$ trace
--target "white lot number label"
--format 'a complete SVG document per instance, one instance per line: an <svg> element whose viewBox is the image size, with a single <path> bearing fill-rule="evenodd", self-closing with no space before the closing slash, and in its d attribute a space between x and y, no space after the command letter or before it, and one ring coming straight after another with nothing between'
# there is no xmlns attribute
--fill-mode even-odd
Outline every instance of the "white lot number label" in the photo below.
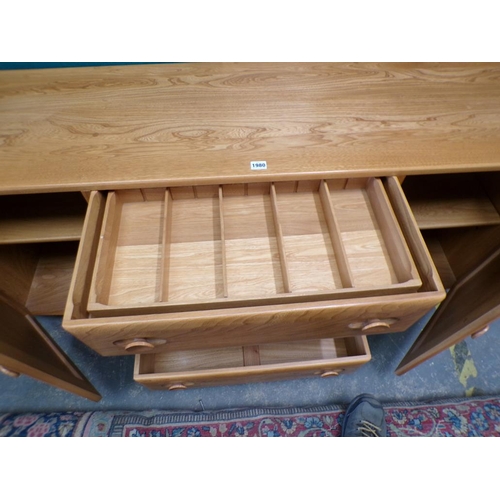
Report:
<svg viewBox="0 0 500 500"><path fill-rule="evenodd" d="M251 170L266 170L267 168L267 162L265 161L251 161L250 164Z"/></svg>

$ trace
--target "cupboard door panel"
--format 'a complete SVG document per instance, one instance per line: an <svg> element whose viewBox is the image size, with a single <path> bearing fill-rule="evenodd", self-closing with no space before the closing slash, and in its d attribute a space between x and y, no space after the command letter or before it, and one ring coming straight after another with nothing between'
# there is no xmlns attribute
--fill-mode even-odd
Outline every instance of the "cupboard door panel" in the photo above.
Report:
<svg viewBox="0 0 500 500"><path fill-rule="evenodd" d="M36 320L23 308L0 294L0 316L2 320L0 324L0 365L4 368L3 373L10 372L17 374L24 374L54 386L98 402L102 397L65 354L50 338Z"/></svg>
<svg viewBox="0 0 500 500"><path fill-rule="evenodd" d="M437 354L485 328L490 323L500 317L500 246L481 264L467 274L453 286L445 299L417 339L396 370L396 374L401 375Z"/></svg>

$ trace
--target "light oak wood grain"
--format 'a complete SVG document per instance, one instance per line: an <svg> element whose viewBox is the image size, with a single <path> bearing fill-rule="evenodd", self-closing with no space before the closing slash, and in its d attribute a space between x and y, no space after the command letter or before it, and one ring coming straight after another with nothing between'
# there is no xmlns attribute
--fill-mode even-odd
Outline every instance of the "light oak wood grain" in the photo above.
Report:
<svg viewBox="0 0 500 500"><path fill-rule="evenodd" d="M382 181L377 178L370 178L367 184L367 192L376 218L388 252L390 256L391 262L399 282L410 281L415 281L417 288L421 283L409 250L401 231L386 193L382 185Z"/></svg>
<svg viewBox="0 0 500 500"><path fill-rule="evenodd" d="M0 291L17 303L26 308L33 315L63 315L76 257L78 242L52 242L50 243L0 245Z"/></svg>
<svg viewBox="0 0 500 500"><path fill-rule="evenodd" d="M97 318L114 318L126 316L133 316L138 317L145 315L194 311L207 311L219 309L223 310L232 308L251 307L266 305L276 305L310 303L316 301L344 300L350 298L355 300L359 298L394 296L394 294L404 294L414 291L415 286L404 283L393 285L389 288L385 287L375 287L340 289L332 292L322 291L316 292L310 291L287 293L265 294L259 297L222 298L206 299L201 296L194 301L191 297L173 302L139 303L130 302L125 305L105 305L97 303L89 303L87 309L88 317ZM193 288L197 287L195 281L188 278L188 286L193 283Z"/></svg>
<svg viewBox="0 0 500 500"><path fill-rule="evenodd" d="M321 204L320 196L318 192L305 191L296 193L282 193L277 195L277 203L279 210L292 291L301 292L314 290L325 291L343 288L341 278Z"/></svg>
<svg viewBox="0 0 500 500"><path fill-rule="evenodd" d="M89 198L88 207L82 231L82 237L79 245L74 269L64 315L68 320L88 317L87 311L96 256L100 238L100 231L105 210L106 201L104 195L96 191L92 191Z"/></svg>
<svg viewBox="0 0 500 500"><path fill-rule="evenodd" d="M318 339L319 340L289 342L288 344L276 343L263 344L259 347L260 361L261 365L280 363L284 363L302 361L310 361L319 359L338 358L347 356L347 350L344 339Z"/></svg>
<svg viewBox="0 0 500 500"><path fill-rule="evenodd" d="M254 345L252 346L242 346L243 352L243 362L244 366L261 365L260 356L260 349L258 345Z"/></svg>
<svg viewBox="0 0 500 500"><path fill-rule="evenodd" d="M165 189L162 197L164 201L163 214L162 240L161 247L160 275L159 292L158 300L161 301L166 300L168 296L170 265L170 245L172 236L171 232L172 226L172 207L173 201L170 189Z"/></svg>
<svg viewBox="0 0 500 500"><path fill-rule="evenodd" d="M243 347L229 347L221 349L201 349L194 351L177 351L164 353L155 355L154 371L159 372L168 372L191 371L229 368L240 367L244 366Z"/></svg>
<svg viewBox="0 0 500 500"><path fill-rule="evenodd" d="M164 201L137 201L130 190L128 193L112 192L108 196L101 235L101 242L97 253L90 302L114 305L149 303L156 301L160 293L162 254L162 230L164 213Z"/></svg>
<svg viewBox="0 0 500 500"><path fill-rule="evenodd" d="M109 295L101 301L107 304L117 306L129 304L146 304L153 303L159 295L160 289L161 265L161 245L145 245L117 246L115 252L109 291Z"/></svg>
<svg viewBox="0 0 500 500"><path fill-rule="evenodd" d="M307 183L307 187L314 190L277 194L274 184L249 190L259 194L247 195L249 189L233 190L233 186L219 186L219 197L197 198L194 189L178 188L180 194L174 201L168 188L166 192L164 205L159 201L135 201L143 198L140 191L115 192L109 193L96 262L93 282L101 294L89 302L88 311L95 317L141 314L256 305L271 303L279 304L305 301L402 293L418 289L421 283L380 181L369 181L366 190L352 187L346 193L350 202L348 215L343 228L349 232L342 235L331 200L329 188L325 181ZM355 250L357 271L362 277L355 290L343 239L350 244L349 252ZM366 244L373 236L386 250L382 264ZM358 232L349 231L361 223L362 227L383 229ZM366 202L361 207L352 201L359 198ZM373 199L373 211L365 194Z"/></svg>
<svg viewBox="0 0 500 500"><path fill-rule="evenodd" d="M387 296L285 304L217 309L202 311L173 312L166 314L159 313L113 317L77 319L63 318L63 327L93 349L105 356L126 354L116 342L136 338L161 338L167 341L165 345L157 347L155 351L192 349L202 345L208 348L214 348L261 343L316 339L328 336L341 337L361 335L365 321L390 319L390 327L371 328L370 334L394 333L405 330L440 302L445 296L444 292L423 292Z"/></svg>
<svg viewBox="0 0 500 500"><path fill-rule="evenodd" d="M40 245L40 254L28 297L26 301L26 307L32 315L48 315L63 316L75 263L78 245L77 242L64 242L62 243L47 243Z"/></svg>
<svg viewBox="0 0 500 500"><path fill-rule="evenodd" d="M264 295L274 295L285 292L284 282L280 263L279 250L275 230L271 200L269 195L239 196L224 196L224 232L228 290L228 298L245 297L258 297Z"/></svg>
<svg viewBox="0 0 500 500"><path fill-rule="evenodd" d="M396 224L390 217L393 217L388 201L384 199L378 199L377 208L380 213L376 214L370 195L366 189L352 187L341 191L337 190L330 192L332 210L336 213L336 218L347 260L353 280L353 286L361 288L375 284L391 286L390 285L407 281L410 288L417 289L420 285L419 279L413 283L418 276L409 252Z"/></svg>
<svg viewBox="0 0 500 500"><path fill-rule="evenodd" d="M335 212L334 212L331 200L329 186L323 179L320 184L319 191L323 211L328 227L332 246L334 250L336 262L340 273L342 284L344 288L349 288L353 286L353 278L346 253Z"/></svg>
<svg viewBox="0 0 500 500"><path fill-rule="evenodd" d="M221 349L201 349L185 351L167 352L159 354L143 354L135 357L134 380L152 389L180 389L225 384L236 384L312 376L318 377L345 372L351 372L371 359L371 355L366 337L362 336L355 339L328 339L271 344L249 347L233 347ZM249 350L256 350L250 357Z"/></svg>
<svg viewBox="0 0 500 500"><path fill-rule="evenodd" d="M133 202L128 202L123 197L120 192L116 192L117 199L117 203L121 204L121 210L116 212L114 219L108 222L118 227L116 246L153 245L158 245L162 239L161 231L162 231L164 205L163 201ZM107 196L109 197L113 196L113 192Z"/></svg>
<svg viewBox="0 0 500 500"><path fill-rule="evenodd" d="M0 245L0 291L17 303L24 305L28 298L37 268L39 256L39 247L36 245L14 245Z"/></svg>
<svg viewBox="0 0 500 500"><path fill-rule="evenodd" d="M221 281L221 266L227 271L228 266L221 263L221 249L218 241L221 237L221 204L224 200L210 197L196 199L193 190L180 190L191 195L172 200L169 194L165 196L170 208L164 209L158 193L154 192L155 201L144 202L144 192L131 190L112 193L108 196L107 207L103 225L100 249L97 256L94 282L102 282L101 304L126 307L122 314L131 314L130 308L136 308L143 304L155 304L159 295L159 286L166 286L170 293L162 293L162 301L182 305L194 301L204 308L208 301L225 295ZM254 196L235 196L230 198L228 203L237 205L236 213L248 224L242 226L232 211L230 216L222 216L231 222L236 231L227 233L237 239L251 233L255 227L258 234L272 233L281 223L276 195L263 194ZM307 268L301 274L297 273L296 279L303 280L302 274L314 285L308 289L305 285L295 291L312 293L332 290L331 286L321 287L322 271L314 268L315 264L329 267L334 255L326 255L312 261L308 257L304 262ZM242 266L245 273L256 271L256 279L260 281L259 261L266 258L258 247L256 258L247 263L236 260L248 252L248 244L244 242L244 250L235 248L234 272L239 272ZM285 204L287 212L293 207L297 220L304 220L304 215L321 216L321 203L313 196L314 207L308 207L291 199L289 207ZM306 256L322 246L315 245L314 238L305 237L302 241L293 241L293 236L290 242L291 251ZM259 296L256 292L248 291L248 280L237 280L243 291L240 295L244 297ZM98 316L106 315L106 310L97 306L100 302L90 300L89 311ZM277 259L274 253L268 260L274 276ZM168 222L161 237L162 218ZM269 187L259 186L259 192L267 192ZM117 309L108 311L110 315L116 315ZM306 197L308 193L301 193L293 196ZM297 300L312 300L300 296ZM238 246L238 242L232 242L231 247ZM278 240L269 240L270 244L276 241L279 250ZM268 241L264 239L260 244L267 245ZM165 282L165 268L169 279ZM268 219L272 216L274 228ZM274 295L281 293L274 290Z"/></svg>
<svg viewBox="0 0 500 500"><path fill-rule="evenodd" d="M218 190L219 211L220 233L220 242L222 270L222 275L223 297L226 298L228 297L228 288L226 246L225 216L224 207L223 191L222 186L218 185Z"/></svg>
<svg viewBox="0 0 500 500"><path fill-rule="evenodd" d="M86 319L72 318L70 305L64 322L69 331L78 335L98 329L102 338L93 338L101 349L119 332L126 336L112 340L114 350L131 335L149 342L157 338L167 339L164 348L193 346L192 328L214 331L207 347L225 346L231 339L225 335L235 327L240 334L258 337L268 329L256 319L260 313L284 318L279 323L281 329L284 321L292 334L313 336L320 323L331 317L336 307L349 309L348 322L337 323L337 328L346 335L360 333L369 322L372 334L402 328L442 299L439 279L432 275L432 279L426 275L430 257L419 249L424 242L415 237L416 223L409 215L409 206L401 200L402 192L398 190L395 200L402 224L410 226L406 232L425 277L425 288L430 294L411 294L417 289L396 281L382 287L374 280L364 287L343 289L339 278L340 289L322 287L322 280L329 274L315 268L320 264L329 266L336 260L331 249L329 255L318 258L315 252L331 242L319 193L302 191L276 193L276 211L272 207L272 201L266 189L258 189L263 194L223 196L223 185L217 198L194 198L181 198L171 201L173 221L175 208L190 203L196 208L191 217L183 217L194 207L179 212L177 217L183 242L169 244L169 261L172 256L172 246L177 245L183 265L167 266L179 284L179 294L174 301L155 302L163 258L157 252L161 245L139 245L140 233L127 229L126 245L115 247L114 255L117 277L110 280L117 283L115 296L124 299L122 304L100 304L89 300ZM191 269L200 267L194 257L197 253L203 262L211 261L212 257L206 258L204 252L217 254L215 243L220 234L224 234L228 288L228 298L206 295L205 283L218 283L219 290L223 290L222 284L215 274L202 281ZM375 216L368 210L369 202L357 187L346 191L349 203L337 204L337 208L356 207L361 197L368 220L361 223L348 209L346 229L374 227ZM283 231L283 243L291 278L292 294L276 289L281 273L279 250L275 240L276 216ZM154 224L154 231L149 230L144 222L155 218L131 216L130 220L145 225L145 239L154 234L153 242L161 240L162 210L158 210L158 219ZM120 198L120 193L111 195L111 203L101 229L97 218L96 232L106 235L110 209ZM293 290L294 261L304 263L303 274L297 273L301 289ZM136 202L131 193L126 193L130 202L122 205L143 206L162 202ZM397 293L402 294L392 312L388 307ZM368 316L361 305L373 296ZM324 305L320 322L314 309L320 304ZM374 263L368 251L366 269ZM202 272L213 273L215 268L211 264ZM203 220L203 227L198 229L195 222ZM118 220L124 223L122 206ZM183 339L176 337L185 326ZM292 324L287 323L296 314L300 314ZM320 235L309 234L312 230L320 230ZM121 228L115 239L120 242ZM309 278L309 290L303 277ZM248 313L253 320L246 324ZM309 188L320 189L320 183ZM137 331L127 330L133 324ZM369 231L363 230L365 241ZM332 195L345 192L333 190ZM197 316L202 321L195 326ZM224 224L217 223L218 216ZM253 239L255 233L262 236ZM137 239L129 237L137 233Z"/></svg>
<svg viewBox="0 0 500 500"><path fill-rule="evenodd" d="M115 192L112 192L106 197L105 208L102 222L102 226L97 226L94 230L100 234L96 251L95 260L92 264L92 279L89 292L89 303L96 303L107 302L109 298L116 252L118 235L120 230L120 220L123 203L121 199L117 196Z"/></svg>
<svg viewBox="0 0 500 500"><path fill-rule="evenodd" d="M6 194L33 191L111 189L131 187L161 187L172 181L175 185L216 184L222 179L233 182L303 178L346 177L488 170L497 170L500 164L500 65L496 63L410 63L191 63L187 64L33 70L3 72L0 84L0 191ZM266 159L268 171L251 172L250 160Z"/></svg>
<svg viewBox="0 0 500 500"><path fill-rule="evenodd" d="M276 241L278 249L281 268L281 275L283 282L284 292L287 293L291 292L290 279L284 242L283 233L281 225L281 219L277 203L277 195L275 186L273 182L270 187L270 197L272 209L274 226L274 232L276 236Z"/></svg>
<svg viewBox="0 0 500 500"><path fill-rule="evenodd" d="M170 302L205 300L224 296L220 214L218 198L210 197L193 199L179 199L173 200L171 205L172 219L170 230L168 295L163 294L163 300Z"/></svg>
<svg viewBox="0 0 500 500"><path fill-rule="evenodd" d="M235 229L241 248L231 255L235 263L248 251L241 243L263 238L256 247L265 264L255 261L254 286L259 293L265 275L264 297L281 298L272 287L305 296L309 285L299 273L298 282L305 292L293 292L292 268L288 254L290 247L300 261L320 262L305 245L310 237L336 235L335 226L341 224L333 200L326 212L326 230L290 234L298 247L286 241L278 199L282 194L315 196L326 178L331 193L370 189L368 179L376 175L398 176L408 182L412 175L500 170L500 64L211 64L10 72L0 81L0 194L120 189L121 199L135 222L111 225L119 230L103 229L111 250L103 260L97 252L103 207L94 191L88 198L93 230L85 226L64 321L97 350L108 353L138 339L155 350L192 349L199 339L213 349L241 344L249 349L261 342L322 338L321 328L333 327L347 335L360 335L365 327L375 334L406 327L444 298L444 289L395 176L384 184L423 284L418 290L401 292L405 256L387 234L386 219L377 219L377 210L360 223L355 216L349 230L339 230L350 268L349 252L360 256L356 267L366 283L355 283L361 295L320 296L323 283L311 291L310 302L266 304L248 302L232 305L232 310L179 311L154 309L162 297L170 254L164 239L165 222L141 212L142 206L152 202L165 205L162 190L169 186L175 203L217 197L221 183L225 189L218 205L222 268L222 287L214 273L199 281L222 288L224 298L230 295L224 219L232 214L224 208L225 200L274 196L267 187L276 183L276 205L263 210L265 223L262 234L250 234L252 215L245 215L248 227ZM475 233L468 228L464 249L453 250L452 238L439 241L456 276L469 271L472 264L498 241L498 221L485 197L462 197L460 205L449 204L451 187L447 186L446 212L442 221L434 209L428 212L434 224L495 224ZM99 267L99 292L102 303L123 296L122 317L89 317L93 264ZM498 215L498 192L488 183L483 186ZM264 159L269 163L267 171L251 172L249 162ZM179 247L180 276L187 256L196 249ZM447 311L447 330L457 327L457 318ZM379 252L376 260L363 247L367 241ZM418 351L420 356L435 352L432 342ZM150 308L130 312L132 300ZM481 316L490 318L496 306L488 299L489 312ZM24 279L17 295L28 294ZM369 286L386 280L380 292ZM178 244L188 245L196 230ZM185 283L197 294L195 279ZM238 277L243 283L251 267ZM484 275L479 281L493 286Z"/></svg>
<svg viewBox="0 0 500 500"><path fill-rule="evenodd" d="M392 207L409 247L412 256L422 281L422 286L418 292L429 291L434 292L438 303L442 301L445 297L445 292L444 288L421 233L397 177L389 177L384 180L384 187L391 202Z"/></svg>

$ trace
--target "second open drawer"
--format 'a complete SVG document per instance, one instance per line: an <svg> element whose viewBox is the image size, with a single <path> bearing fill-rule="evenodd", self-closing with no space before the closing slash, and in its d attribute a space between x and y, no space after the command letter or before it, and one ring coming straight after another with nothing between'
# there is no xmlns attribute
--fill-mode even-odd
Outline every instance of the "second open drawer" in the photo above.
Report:
<svg viewBox="0 0 500 500"><path fill-rule="evenodd" d="M215 385L237 384L305 377L334 377L344 373L351 372L369 361L371 357L366 335L353 338L331 338L283 343L274 343L250 346L229 347L218 349L203 349L184 351L176 351L153 354L142 354L136 356L134 371L134 380L152 389L174 390Z"/></svg>
<svg viewBox="0 0 500 500"><path fill-rule="evenodd" d="M191 348L197 345L215 348L318 338L317 332L330 324L336 337L403 331L444 298L444 290L397 179L370 178L351 180L321 180L176 187L103 193L95 192L91 195L63 324L65 328L100 353L106 355Z"/></svg>

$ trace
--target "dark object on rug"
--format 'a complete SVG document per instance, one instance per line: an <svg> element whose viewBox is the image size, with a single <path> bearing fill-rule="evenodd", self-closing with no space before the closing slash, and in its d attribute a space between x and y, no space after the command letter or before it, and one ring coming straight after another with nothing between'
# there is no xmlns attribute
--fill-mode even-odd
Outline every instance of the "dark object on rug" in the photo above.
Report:
<svg viewBox="0 0 500 500"><path fill-rule="evenodd" d="M197 412L143 411L110 411L4 414L0 415L0 436L67 436L138 437L146 436L157 437L219 436L223 437L240 436L286 436L290 437L307 436L340 436L346 405L330 405L305 408L243 409ZM415 402L384 404L388 436L500 436L500 397L475 398L443 400L424 403Z"/></svg>

